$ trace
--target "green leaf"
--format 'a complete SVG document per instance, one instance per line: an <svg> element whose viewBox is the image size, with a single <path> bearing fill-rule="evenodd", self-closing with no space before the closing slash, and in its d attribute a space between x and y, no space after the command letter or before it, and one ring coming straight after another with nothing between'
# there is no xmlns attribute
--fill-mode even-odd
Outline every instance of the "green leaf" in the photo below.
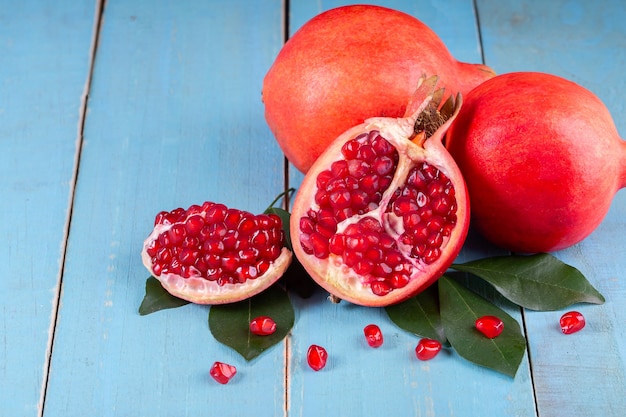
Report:
<svg viewBox="0 0 626 417"><path fill-rule="evenodd" d="M511 377L515 376L525 352L526 342L519 325L515 319L493 304L446 276L442 276L438 281L439 286L441 317L444 330L449 342L459 355L476 364L495 370ZM504 330L499 336L491 340L475 329L475 320L485 315L491 315L499 317L504 322Z"/></svg>
<svg viewBox="0 0 626 417"><path fill-rule="evenodd" d="M157 279L151 276L147 279L145 287L145 295L139 308L139 315L147 315L160 310L180 307L189 304L189 301L183 300L168 293Z"/></svg>
<svg viewBox="0 0 626 417"><path fill-rule="evenodd" d="M235 303L211 306L208 321L210 330L216 340L230 347L239 353L248 361L253 359L285 338L293 326L295 318L294 310L287 293L275 285L248 300ZM267 336L260 336L252 334L249 329L249 324L252 319L262 315L269 316L277 323L277 332Z"/></svg>
<svg viewBox="0 0 626 417"><path fill-rule="evenodd" d="M432 285L416 296L398 304L386 307L385 310L392 322L402 329L419 336L438 340L443 343L447 341L444 333L439 310L438 295L437 285Z"/></svg>
<svg viewBox="0 0 626 417"><path fill-rule="evenodd" d="M455 264L451 267L459 271L468 272L481 278L493 285L504 297L517 304L528 309L545 311L561 309L578 302L601 304L605 301L604 297L591 285L580 271L549 254L543 253L528 256L520 255L491 257L462 264Z"/></svg>

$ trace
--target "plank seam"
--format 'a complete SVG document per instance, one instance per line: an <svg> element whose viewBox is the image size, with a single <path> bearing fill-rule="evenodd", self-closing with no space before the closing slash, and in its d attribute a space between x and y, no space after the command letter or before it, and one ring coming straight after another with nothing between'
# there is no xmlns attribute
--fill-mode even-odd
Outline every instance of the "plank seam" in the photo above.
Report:
<svg viewBox="0 0 626 417"><path fill-rule="evenodd" d="M42 386L38 407L38 417L43 417L45 413L45 404L50 378L52 357L60 307L60 299L62 292L63 279L69 238L75 197L75 192L79 169L82 149L88 98L91 84L103 13L106 0L96 0L95 5L94 20L88 62L88 69L79 107L79 116L77 125L76 146L73 171L69 186L68 207L64 224L63 237L60 252L60 260L54 295L52 303L52 311L50 320L48 344L46 348Z"/></svg>
<svg viewBox="0 0 626 417"><path fill-rule="evenodd" d="M533 365L531 355L529 336L528 330L526 324L526 318L525 309L521 307L521 318L523 330L525 337L526 345L526 349L528 357L528 363L530 383L531 383L533 397L535 416L540 417L539 410L536 387L534 378Z"/></svg>

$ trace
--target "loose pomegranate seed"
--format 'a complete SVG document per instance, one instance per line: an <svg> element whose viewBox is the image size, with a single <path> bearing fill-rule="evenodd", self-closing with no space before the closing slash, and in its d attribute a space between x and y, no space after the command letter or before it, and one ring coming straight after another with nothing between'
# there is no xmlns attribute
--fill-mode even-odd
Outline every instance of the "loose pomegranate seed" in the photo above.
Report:
<svg viewBox="0 0 626 417"><path fill-rule="evenodd" d="M277 326L274 320L267 316L260 316L255 318L251 321L249 326L250 330L253 334L261 336L265 336L273 334L276 330Z"/></svg>
<svg viewBox="0 0 626 417"><path fill-rule="evenodd" d="M317 175L315 201L319 208L309 210L300 220L300 243L304 251L320 259L326 259L332 254L342 257L344 263L363 278L363 282L369 283L372 293L383 296L397 288L405 287L410 279L408 256L424 264L436 263L442 255L442 248L456 223L456 203L454 187L448 177L436 167L424 162L410 169L405 184L396 189L384 211L396 215L403 231L397 242L388 235L378 220L369 219L378 224L375 231L366 226L352 232L349 227L337 235L337 224L355 215L365 215L379 206L382 197L391 183L399 161L398 151L376 130L360 135L344 144L341 151L344 158L333 162L329 168ZM379 261L389 254L396 255L402 259L392 266ZM383 236L391 239L392 245L383 246L380 242ZM397 244L403 244L407 253L402 253ZM361 222L368 218L362 217Z"/></svg>
<svg viewBox="0 0 626 417"><path fill-rule="evenodd" d="M314 344L309 347L307 354L307 363L314 371L318 371L322 369L326 366L328 355L327 351L322 347Z"/></svg>
<svg viewBox="0 0 626 417"><path fill-rule="evenodd" d="M564 314L560 319L560 323L561 329L564 334L571 334L579 331L585 327L586 322L584 316L580 313L576 311L571 311Z"/></svg>
<svg viewBox="0 0 626 417"><path fill-rule="evenodd" d="M416 357L420 360L424 361L429 360L435 357L440 351L442 347L441 343L438 340L426 338L422 338L418 343L415 350Z"/></svg>
<svg viewBox="0 0 626 417"><path fill-rule="evenodd" d="M223 384L227 384L235 375L237 371L235 366L230 365L225 363L216 361L211 368L209 373L218 383Z"/></svg>
<svg viewBox="0 0 626 417"><path fill-rule="evenodd" d="M364 327L364 334L367 342L370 347L377 348L383 345L383 335L378 325L370 324Z"/></svg>
<svg viewBox="0 0 626 417"><path fill-rule="evenodd" d="M500 335L504 329L504 325L503 321L499 318L495 316L486 315L481 317L476 320L475 325L476 329L488 338L492 339Z"/></svg>

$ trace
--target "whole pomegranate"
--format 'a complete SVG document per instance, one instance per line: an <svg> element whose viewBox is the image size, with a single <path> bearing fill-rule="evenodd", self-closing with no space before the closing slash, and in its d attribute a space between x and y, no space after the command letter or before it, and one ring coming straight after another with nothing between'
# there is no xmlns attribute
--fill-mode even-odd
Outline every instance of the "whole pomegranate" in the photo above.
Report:
<svg viewBox="0 0 626 417"><path fill-rule="evenodd" d="M626 143L620 139L608 110L596 96L581 86L557 76L541 73L521 72L500 75L483 83L466 96L461 111L447 133L446 146L458 164L466 180L472 205L473 224L489 241L515 252L526 253L555 251L573 245L588 236L605 217L615 193L626 184Z"/></svg>
<svg viewBox="0 0 626 417"><path fill-rule="evenodd" d="M294 201L290 225L294 253L313 279L335 297L365 306L385 306L405 300L424 289L443 274L460 251L468 230L469 212L466 188L458 168L441 143L442 137L458 111L461 99L451 97L440 107L443 90L435 90L437 79L433 77L419 82L419 86L408 106L404 118L372 118L340 135L319 157L305 176Z"/></svg>
<svg viewBox="0 0 626 417"><path fill-rule="evenodd" d="M413 16L389 8L367 5L351 5L337 8L321 13L306 23L286 42L264 79L262 97L265 107L265 118L287 158L301 172L306 173L314 161L334 139L346 130L373 116L401 117L420 77L426 74L436 74L448 94L465 93L481 82L493 76L494 72L486 66L462 63L455 60L439 37L428 27Z"/></svg>
<svg viewBox="0 0 626 417"><path fill-rule="evenodd" d="M170 294L197 304L224 304L246 299L266 289L281 277L291 262L292 253L285 245L285 237L280 217L273 214L254 215L248 212L227 207L220 203L206 202L201 205L192 205L187 209L179 208L157 214L153 230L143 243L142 258L144 265Z"/></svg>

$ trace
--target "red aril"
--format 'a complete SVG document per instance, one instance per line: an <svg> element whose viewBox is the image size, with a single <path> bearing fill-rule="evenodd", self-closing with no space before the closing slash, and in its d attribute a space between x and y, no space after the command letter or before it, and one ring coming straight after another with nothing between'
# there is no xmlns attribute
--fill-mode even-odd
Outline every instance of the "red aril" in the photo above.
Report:
<svg viewBox="0 0 626 417"><path fill-rule="evenodd" d="M307 355L307 363L314 371L318 371L322 369L326 366L328 355L327 351L322 347L318 345L313 344L308 348Z"/></svg>
<svg viewBox="0 0 626 417"><path fill-rule="evenodd" d="M560 325L561 329L564 334L571 334L577 332L581 330L585 327L586 322L584 316L579 312L575 311L571 311L564 314L560 319Z"/></svg>
<svg viewBox="0 0 626 417"><path fill-rule="evenodd" d="M441 106L442 90L435 90L437 78L421 79L404 118L372 118L342 134L325 151L306 174L295 199L291 217L291 235L296 256L315 281L337 298L368 306L384 306L402 301L416 294L440 277L454 260L462 246L468 230L469 208L464 182L456 165L441 143L441 139L460 106L460 97L456 102L451 98Z"/></svg>
<svg viewBox="0 0 626 417"><path fill-rule="evenodd" d="M381 330L378 325L372 324L368 324L370 325L365 326L364 331L365 338L367 343L370 347L377 348L382 346L384 340L383 335Z"/></svg>
<svg viewBox="0 0 626 417"><path fill-rule="evenodd" d="M442 347L441 343L437 340L428 338L422 338L418 343L415 349L415 353L417 358L422 361L430 360L436 356L440 351Z"/></svg>
<svg viewBox="0 0 626 417"><path fill-rule="evenodd" d="M581 86L560 77L542 73L523 72L499 75L481 84L464 97L463 108L447 133L446 146L458 164L466 180L472 204L472 224L490 241L504 248L521 253L551 252L572 246L589 235L603 220L617 191L626 185L626 142L620 139L610 114L599 98Z"/></svg>
<svg viewBox="0 0 626 417"><path fill-rule="evenodd" d="M165 289L174 296L199 304L223 304L246 299L266 289L280 278L291 262L291 251L285 247L285 238L280 217L273 214L254 215L245 211L229 208L222 204L206 202L200 206L195 204L186 209L180 208L167 212L161 212L156 216L154 229L144 242L142 253L143 263L155 278L159 280Z"/></svg>
<svg viewBox="0 0 626 417"><path fill-rule="evenodd" d="M439 37L426 25L414 17L396 10L372 5L350 5L323 12L304 24L285 44L264 79L262 97L265 107L265 117L280 146L291 163L305 174L316 159L334 139L346 130L373 116L401 117L420 77L424 74L438 75L448 94L464 93L495 74L491 69L483 65L463 63L455 60Z"/></svg>
<svg viewBox="0 0 626 417"><path fill-rule="evenodd" d="M227 384L235 375L237 371L235 366L222 362L216 361L211 368L209 373L218 383L223 384Z"/></svg>
<svg viewBox="0 0 626 417"><path fill-rule="evenodd" d="M267 316L260 316L255 318L251 321L249 326L251 333L261 336L265 336L273 334L276 330L277 326L275 321L271 318Z"/></svg>
<svg viewBox="0 0 626 417"><path fill-rule="evenodd" d="M500 335L504 329L504 324L502 320L495 316L487 315L479 318L475 321L475 326L478 331L488 338L492 339Z"/></svg>

